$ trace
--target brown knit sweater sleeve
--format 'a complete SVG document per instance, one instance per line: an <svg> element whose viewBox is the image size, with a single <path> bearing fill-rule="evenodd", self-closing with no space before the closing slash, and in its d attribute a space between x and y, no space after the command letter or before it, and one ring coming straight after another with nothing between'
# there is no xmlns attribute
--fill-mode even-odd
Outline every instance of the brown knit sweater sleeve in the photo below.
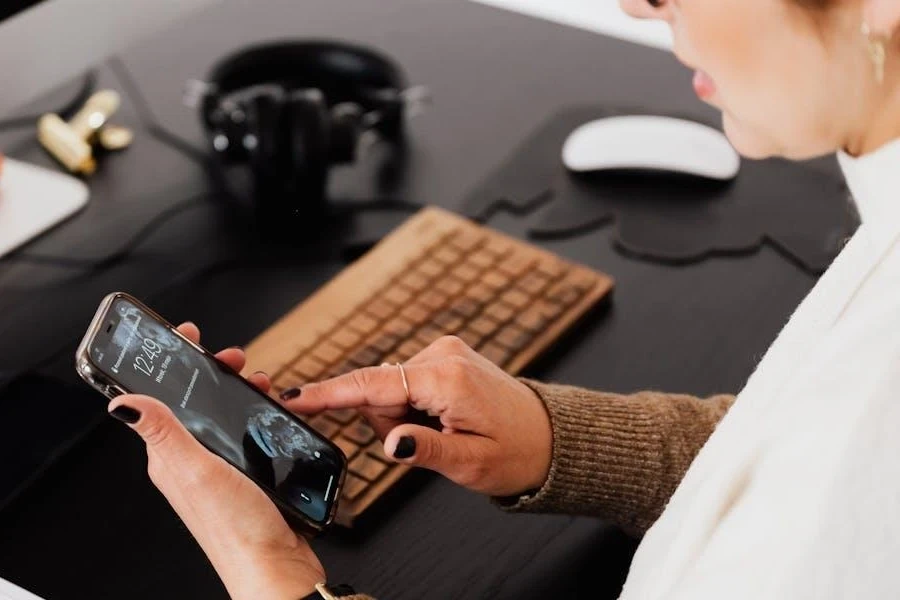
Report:
<svg viewBox="0 0 900 600"><path fill-rule="evenodd" d="M641 534L658 518L690 464L734 401L731 395L715 396L704 400L696 397L649 392L621 395L524 380L544 401L551 419L553 434L553 455L548 479L542 488L532 495L499 502L504 511L547 512L595 516L610 520L632 533Z"/></svg>

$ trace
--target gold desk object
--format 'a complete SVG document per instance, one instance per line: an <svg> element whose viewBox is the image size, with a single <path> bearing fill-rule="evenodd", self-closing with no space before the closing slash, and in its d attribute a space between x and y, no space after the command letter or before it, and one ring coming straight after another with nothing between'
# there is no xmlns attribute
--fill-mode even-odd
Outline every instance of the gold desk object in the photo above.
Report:
<svg viewBox="0 0 900 600"><path fill-rule="evenodd" d="M40 143L71 172L89 175L96 171L96 160L94 154L94 144L98 144L108 150L120 150L129 146L133 138L133 132L123 127L112 125L108 122L120 105L120 96L113 90L102 90L92 95L86 102L84 107L67 122L55 114L49 113L41 117L38 122L37 133Z"/></svg>

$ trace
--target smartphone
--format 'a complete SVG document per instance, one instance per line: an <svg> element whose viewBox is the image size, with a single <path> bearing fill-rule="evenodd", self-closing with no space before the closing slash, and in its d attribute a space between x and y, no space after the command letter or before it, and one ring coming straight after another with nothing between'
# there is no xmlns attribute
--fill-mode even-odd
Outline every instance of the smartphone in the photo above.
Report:
<svg viewBox="0 0 900 600"><path fill-rule="evenodd" d="M76 354L76 368L82 379L111 399L126 392L149 395L167 404L185 427L207 448L233 465L261 487L287 516L320 531L332 522L347 469L347 459L339 448L250 384L207 350L184 337L172 325L127 293L112 293L102 301Z"/></svg>

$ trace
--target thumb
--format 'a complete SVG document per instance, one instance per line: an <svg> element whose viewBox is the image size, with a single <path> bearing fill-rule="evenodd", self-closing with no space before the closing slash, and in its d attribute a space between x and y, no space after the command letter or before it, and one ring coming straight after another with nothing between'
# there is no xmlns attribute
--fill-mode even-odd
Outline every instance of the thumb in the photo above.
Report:
<svg viewBox="0 0 900 600"><path fill-rule="evenodd" d="M195 456L205 453L204 449L177 419L169 407L154 398L140 395L123 395L113 400L108 407L110 415L126 423L139 434L146 444L148 451L153 453L166 462L176 459L181 461L190 460Z"/></svg>
<svg viewBox="0 0 900 600"><path fill-rule="evenodd" d="M477 486L479 474L483 472L489 455L491 441L481 436L463 433L445 433L424 426L409 424L403 424L392 429L384 440L385 453L400 463L429 469L437 472L455 482L468 487Z"/></svg>

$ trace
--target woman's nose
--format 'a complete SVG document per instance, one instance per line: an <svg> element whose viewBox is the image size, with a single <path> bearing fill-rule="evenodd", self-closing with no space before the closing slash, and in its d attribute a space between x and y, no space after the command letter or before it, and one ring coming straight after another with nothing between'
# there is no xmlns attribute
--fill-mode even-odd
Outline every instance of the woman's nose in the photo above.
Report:
<svg viewBox="0 0 900 600"><path fill-rule="evenodd" d="M672 0L619 0L623 11L633 17L643 19L655 19L668 21L671 13L670 6Z"/></svg>

